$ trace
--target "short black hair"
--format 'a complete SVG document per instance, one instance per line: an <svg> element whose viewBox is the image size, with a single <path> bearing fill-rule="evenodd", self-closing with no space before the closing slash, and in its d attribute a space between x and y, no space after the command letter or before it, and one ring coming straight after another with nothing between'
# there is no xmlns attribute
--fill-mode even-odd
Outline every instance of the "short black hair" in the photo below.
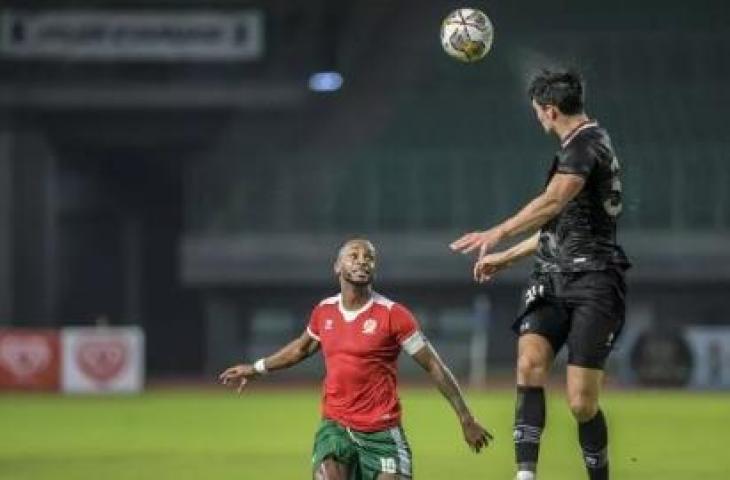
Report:
<svg viewBox="0 0 730 480"><path fill-rule="evenodd" d="M548 105L552 105L558 108L563 114L572 115L582 113L584 109L584 87L582 78L578 73L572 70L555 70L543 69L532 78L529 85L528 92L530 99L543 106Z"/></svg>

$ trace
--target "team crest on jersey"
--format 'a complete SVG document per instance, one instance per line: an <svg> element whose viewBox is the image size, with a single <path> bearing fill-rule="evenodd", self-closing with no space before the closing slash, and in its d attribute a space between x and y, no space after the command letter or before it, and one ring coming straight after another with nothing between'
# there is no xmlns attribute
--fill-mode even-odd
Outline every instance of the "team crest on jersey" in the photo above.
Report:
<svg viewBox="0 0 730 480"><path fill-rule="evenodd" d="M327 318L325 321L324 326L324 330L332 330L333 328L333 321L331 318Z"/></svg>
<svg viewBox="0 0 730 480"><path fill-rule="evenodd" d="M364 323L362 328L362 332L365 334L372 335L375 331L377 327L377 321L372 318L368 318Z"/></svg>

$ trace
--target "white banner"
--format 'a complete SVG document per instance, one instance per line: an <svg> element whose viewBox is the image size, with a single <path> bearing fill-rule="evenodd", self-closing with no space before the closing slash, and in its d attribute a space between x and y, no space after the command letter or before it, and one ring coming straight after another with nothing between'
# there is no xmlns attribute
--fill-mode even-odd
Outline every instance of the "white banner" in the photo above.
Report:
<svg viewBox="0 0 730 480"><path fill-rule="evenodd" d="M130 393L142 391L144 384L144 333L139 327L69 327L63 329L61 336L62 364L61 387L64 392L77 393L112 393L121 392Z"/></svg>
<svg viewBox="0 0 730 480"><path fill-rule="evenodd" d="M693 368L690 386L702 388L730 388L730 327L724 326L693 326L686 329L685 337L693 354Z"/></svg>
<svg viewBox="0 0 730 480"><path fill-rule="evenodd" d="M264 27L263 14L256 10L221 12L208 11L170 12L151 11L65 10L25 11L5 10L2 14L0 53L9 56L37 58L115 60L119 59L140 60L199 60L208 61L231 60L253 60L261 57L264 49Z"/></svg>

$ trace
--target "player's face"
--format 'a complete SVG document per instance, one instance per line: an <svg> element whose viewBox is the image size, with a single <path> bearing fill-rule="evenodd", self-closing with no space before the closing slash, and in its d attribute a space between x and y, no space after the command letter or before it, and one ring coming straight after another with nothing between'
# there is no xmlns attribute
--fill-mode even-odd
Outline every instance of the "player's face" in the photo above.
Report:
<svg viewBox="0 0 730 480"><path fill-rule="evenodd" d="M360 286L368 285L372 283L375 270L375 252L371 242L360 241L356 241L347 244L342 250L335 266L336 273L349 283Z"/></svg>
<svg viewBox="0 0 730 480"><path fill-rule="evenodd" d="M557 111L555 107L551 105L540 105L533 99L531 103L534 110L536 114L538 120L546 133L551 133L554 129L554 123L557 116Z"/></svg>

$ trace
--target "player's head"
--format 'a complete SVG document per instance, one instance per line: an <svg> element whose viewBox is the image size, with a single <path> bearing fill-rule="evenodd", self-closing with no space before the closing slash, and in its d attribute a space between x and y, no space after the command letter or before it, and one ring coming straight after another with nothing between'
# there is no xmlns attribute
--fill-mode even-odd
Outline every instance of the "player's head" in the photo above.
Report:
<svg viewBox="0 0 730 480"><path fill-rule="evenodd" d="M546 132L554 131L555 124L567 117L584 114L584 89L583 82L579 74L573 71L565 70L552 70L544 69L532 78L528 89L528 93L534 110L540 123Z"/></svg>
<svg viewBox="0 0 730 480"><path fill-rule="evenodd" d="M357 286L363 286L371 284L374 278L376 263L376 253L375 248L369 240L362 238L356 238L346 241L340 248L334 266L334 272L341 280Z"/></svg>

